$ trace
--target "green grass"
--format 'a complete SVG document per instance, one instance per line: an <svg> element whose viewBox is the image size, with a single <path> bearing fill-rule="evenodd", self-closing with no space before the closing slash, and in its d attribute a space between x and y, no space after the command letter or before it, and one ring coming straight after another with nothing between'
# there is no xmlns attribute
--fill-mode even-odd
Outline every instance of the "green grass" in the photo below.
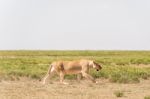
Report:
<svg viewBox="0 0 150 99"><path fill-rule="evenodd" d="M150 51L87 51L89 50L83 51L26 51L20 50L22 51L0 51L0 79L8 79L12 80L21 77L26 77L34 79L39 79L43 77L47 71L49 65L52 61L61 60L70 60L83 59L81 58L87 59L91 59L96 61L101 64L102 64L103 69L99 72L94 71L96 70L91 70L90 72L94 77L99 78L103 78L108 79L112 82L125 83L136 83L140 81L140 79L148 79L150 76L150 67L145 67L141 68L131 66L133 65L138 65L142 64L145 65L149 65L150 63ZM73 75L69 75L65 77L68 79L73 79L76 77Z"/></svg>
<svg viewBox="0 0 150 99"><path fill-rule="evenodd" d="M93 70L91 71L93 76L97 78L102 77L108 79L109 79L110 82L127 83L131 83L129 82L134 83L136 83L140 81L140 77L142 79L148 79L150 76L150 68L137 68L130 66L126 65L128 66L107 66L103 67L103 68L100 72L96 72Z"/></svg>

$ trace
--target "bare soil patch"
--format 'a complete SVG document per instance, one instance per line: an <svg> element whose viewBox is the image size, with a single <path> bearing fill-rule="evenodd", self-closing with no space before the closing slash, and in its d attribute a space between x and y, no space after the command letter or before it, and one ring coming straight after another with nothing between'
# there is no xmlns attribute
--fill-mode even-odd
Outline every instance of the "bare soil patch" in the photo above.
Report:
<svg viewBox="0 0 150 99"><path fill-rule="evenodd" d="M71 84L67 85L58 84L60 83L56 80L52 82L54 83L49 83L45 85L42 85L41 82L35 80L31 80L25 79L26 80L16 81L1 81L0 84L0 99L115 99L117 98L114 93L116 91L121 91L125 94L124 95L123 97L119 97L119 99L144 99L145 96L149 96L150 94L150 79L146 80L142 80L140 83L132 84L126 84L110 83L109 81L101 79L98 79L99 83L98 84L94 84L86 80L81 80L81 82L77 82L76 80L69 80L67 81Z"/></svg>

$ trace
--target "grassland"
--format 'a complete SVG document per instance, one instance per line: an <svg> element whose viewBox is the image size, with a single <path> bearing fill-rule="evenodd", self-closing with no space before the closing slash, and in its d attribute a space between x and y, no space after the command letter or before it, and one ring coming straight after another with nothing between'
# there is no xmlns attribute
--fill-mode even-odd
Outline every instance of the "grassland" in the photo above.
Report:
<svg viewBox="0 0 150 99"><path fill-rule="evenodd" d="M0 79L3 80L18 80L23 77L40 80L45 74L46 73L50 63L53 61L60 60L68 60L83 59L81 58L87 59L91 59L96 61L101 64L102 64L103 68L100 72L95 72L97 71L91 70L90 72L94 77L107 79L111 82L126 83L135 83L140 82L140 79L148 79L150 76L150 51L0 51ZM65 77L68 79L75 79L75 75L69 75Z"/></svg>
<svg viewBox="0 0 150 99"><path fill-rule="evenodd" d="M71 99L118 99L149 99L150 93L150 51L0 51L0 99ZM79 82L76 81L75 75L67 75L65 80L71 84L67 85L63 85L58 82L58 77L53 77L56 78L52 80L52 83L47 83L46 85L42 85L40 80L46 73L50 63L57 60L70 60L83 59L81 58L88 59L92 59L96 61L100 64L102 64L103 69L98 72L91 69L90 73L94 76L99 83L98 84L94 84L89 81L84 79Z"/></svg>

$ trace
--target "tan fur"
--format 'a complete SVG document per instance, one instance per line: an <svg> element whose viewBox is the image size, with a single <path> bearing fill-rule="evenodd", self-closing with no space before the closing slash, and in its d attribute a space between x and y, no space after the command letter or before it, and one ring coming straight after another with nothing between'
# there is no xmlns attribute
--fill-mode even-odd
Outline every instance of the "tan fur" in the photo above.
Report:
<svg viewBox="0 0 150 99"><path fill-rule="evenodd" d="M71 61L60 61L52 62L50 66L46 75L43 80L43 84L47 83L46 82L46 79L50 76L51 76L55 73L57 73L60 77L60 82L64 84L68 84L65 82L64 83L64 78L65 74L77 74L78 76L78 80L82 73L82 76L90 80L95 83L96 83L95 79L90 75L89 74L89 69L91 68L95 68L97 71L103 68L97 63L91 60L81 59L83 60Z"/></svg>

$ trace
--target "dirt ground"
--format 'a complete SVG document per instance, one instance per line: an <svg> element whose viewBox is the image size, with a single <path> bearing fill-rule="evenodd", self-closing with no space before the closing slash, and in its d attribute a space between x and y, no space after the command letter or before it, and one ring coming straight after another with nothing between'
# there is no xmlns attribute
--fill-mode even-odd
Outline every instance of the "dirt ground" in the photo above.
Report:
<svg viewBox="0 0 150 99"><path fill-rule="evenodd" d="M106 80L100 79L98 79L99 83L98 84L94 84L86 80L82 80L79 82L78 82L75 80L68 80L67 82L71 83L69 85L65 85L59 84L59 82L55 80L53 83L49 83L45 85L42 85L40 81L23 79L25 80L15 81L0 81L0 99L117 99L118 97L115 96L114 92L118 91L122 91L124 93L123 97L119 97L119 98L120 99L144 99L145 96L150 96L150 79L148 80L143 80L139 83L135 84L125 84L111 83Z"/></svg>

